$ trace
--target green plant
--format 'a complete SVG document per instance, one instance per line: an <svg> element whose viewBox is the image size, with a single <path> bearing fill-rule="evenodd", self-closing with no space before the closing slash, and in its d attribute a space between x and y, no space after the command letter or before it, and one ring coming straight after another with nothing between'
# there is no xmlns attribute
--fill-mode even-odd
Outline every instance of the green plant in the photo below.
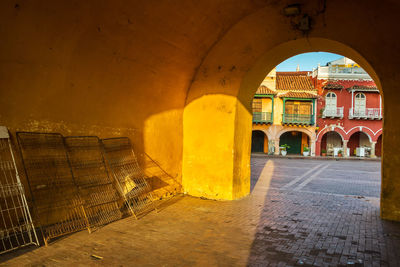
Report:
<svg viewBox="0 0 400 267"><path fill-rule="evenodd" d="M325 109L325 107L322 107L319 111L318 118L322 118L323 117L323 113Z"/></svg>
<svg viewBox="0 0 400 267"><path fill-rule="evenodd" d="M290 146L286 144L284 144L280 146L280 149L286 151L288 149L290 149Z"/></svg>
<svg viewBox="0 0 400 267"><path fill-rule="evenodd" d="M341 155L343 151L342 150L338 150L338 155Z"/></svg>
<svg viewBox="0 0 400 267"><path fill-rule="evenodd" d="M321 153L326 154L327 153L326 149L322 149L321 152Z"/></svg>
<svg viewBox="0 0 400 267"><path fill-rule="evenodd" d="M309 147L305 146L304 145L303 150L304 152L308 152L309 151Z"/></svg>

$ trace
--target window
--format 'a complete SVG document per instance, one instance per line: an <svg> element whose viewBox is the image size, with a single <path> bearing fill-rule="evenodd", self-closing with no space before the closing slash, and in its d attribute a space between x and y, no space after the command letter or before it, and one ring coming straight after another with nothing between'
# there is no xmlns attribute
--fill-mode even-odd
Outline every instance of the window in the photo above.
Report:
<svg viewBox="0 0 400 267"><path fill-rule="evenodd" d="M260 98L254 98L253 101L252 105L253 113L258 112L262 112L262 99Z"/></svg>
<svg viewBox="0 0 400 267"><path fill-rule="evenodd" d="M312 114L312 102L300 101L292 101L288 100L290 101L286 101L285 108L285 113L288 114L299 114L308 115Z"/></svg>
<svg viewBox="0 0 400 267"><path fill-rule="evenodd" d="M355 115L365 115L366 111L366 96L362 93L357 93L355 97L354 111Z"/></svg>
<svg viewBox="0 0 400 267"><path fill-rule="evenodd" d="M337 105L337 97L335 93L329 92L326 96L325 98L326 102L325 109L331 111L336 111Z"/></svg>

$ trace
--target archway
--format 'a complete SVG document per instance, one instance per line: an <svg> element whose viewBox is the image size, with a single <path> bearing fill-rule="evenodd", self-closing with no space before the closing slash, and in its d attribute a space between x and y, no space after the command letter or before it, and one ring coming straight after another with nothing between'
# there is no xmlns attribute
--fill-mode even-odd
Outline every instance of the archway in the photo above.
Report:
<svg viewBox="0 0 400 267"><path fill-rule="evenodd" d="M350 136L347 146L350 152L350 156L357 156L364 157L369 155L371 151L371 139L369 135L364 132L360 131L357 131Z"/></svg>
<svg viewBox="0 0 400 267"><path fill-rule="evenodd" d="M382 95L383 109L387 108L380 79L366 58L350 46L340 42L323 38L312 37L280 42L279 44L271 44L266 37L262 30L258 34L252 33L251 40L243 41L243 37L249 37L246 33L246 29L257 23L263 23L262 18L251 17L256 21L235 26L209 53L198 70L190 87L186 100L183 119L183 153L182 182L188 193L197 196L203 196L215 199L236 199L248 195L250 191L250 147L252 114L251 113L251 101L257 87L268 72L285 59L297 54L315 51L323 51L335 53L351 58L359 64L372 78L375 82ZM392 169L392 164L385 165L385 155L382 159L382 185L381 212L383 217L387 219L400 220L400 215L396 215L400 208L395 199L400 198L400 190L395 189L396 182L392 177L400 177L400 170ZM386 156L398 153L390 147L384 151ZM231 46L237 36L242 36L242 42L235 42L238 46ZM396 142L391 134L384 142ZM222 68L221 64L225 66L223 70L210 72L208 70ZM388 119L388 115L385 111L384 127ZM393 102L390 106L396 110L397 104ZM396 124L396 120L392 117L391 124ZM391 173L389 178L386 167ZM240 50L248 53L236 53ZM251 42L251 49L247 46ZM379 75L385 75L384 71Z"/></svg>
<svg viewBox="0 0 400 267"><path fill-rule="evenodd" d="M299 131L287 131L280 136L279 142L279 146L282 147L286 145L287 146L287 153L289 154L300 155L303 151L304 147L310 147L310 139L307 134L304 133Z"/></svg>
<svg viewBox="0 0 400 267"><path fill-rule="evenodd" d="M204 60L189 91L184 112L183 176L182 181L187 192L195 196L203 196L216 199L236 199L247 195L250 191L250 163L252 116L252 101L257 88L268 72L285 59L300 53L316 51L327 51L350 57L361 65L375 81L378 87L381 87L380 82L375 72L365 58L356 51L343 43L321 38L301 38L293 41L289 41L273 47L266 47L257 41L257 55L254 59L245 54L238 54L231 51L231 41L228 35L215 47L217 54ZM231 66L231 71L219 73L215 72L204 75L211 68L218 68L217 60ZM237 71L240 66L247 66L245 72ZM311 147L311 155L316 149ZM238 31L245 30L241 27Z"/></svg>
<svg viewBox="0 0 400 267"><path fill-rule="evenodd" d="M320 148L321 154L325 154L329 156L337 156L339 149L340 151L343 147L343 138L338 132L334 131L328 131L322 136L321 141ZM346 151L343 151L344 154L346 154Z"/></svg>
<svg viewBox="0 0 400 267"><path fill-rule="evenodd" d="M253 131L252 132L252 137L251 152L260 152L265 153L266 150L268 153L268 138L266 134L263 131L257 130Z"/></svg>

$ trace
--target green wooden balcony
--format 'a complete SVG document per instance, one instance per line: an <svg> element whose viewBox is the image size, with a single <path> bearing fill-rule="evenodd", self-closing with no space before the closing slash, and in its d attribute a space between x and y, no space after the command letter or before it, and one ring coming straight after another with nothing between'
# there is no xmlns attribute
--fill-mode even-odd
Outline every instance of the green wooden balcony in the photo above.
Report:
<svg viewBox="0 0 400 267"><path fill-rule="evenodd" d="M290 114L284 113L283 116L283 124L294 124L309 125L313 125L314 123L314 115L310 114Z"/></svg>
<svg viewBox="0 0 400 267"><path fill-rule="evenodd" d="M273 121L272 112L253 112L253 123L272 123Z"/></svg>

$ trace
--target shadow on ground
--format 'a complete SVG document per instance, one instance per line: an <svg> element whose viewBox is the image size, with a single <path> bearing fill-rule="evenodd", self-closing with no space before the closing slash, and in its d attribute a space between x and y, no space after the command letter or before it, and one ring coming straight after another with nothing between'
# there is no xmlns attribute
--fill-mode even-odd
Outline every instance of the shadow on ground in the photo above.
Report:
<svg viewBox="0 0 400 267"><path fill-rule="evenodd" d="M296 190L278 190L268 188L266 194L263 207L251 247L247 263L248 266L267 266L271 264L282 266L344 266L348 265L369 266L399 266L400 230L400 223L390 222L381 220L379 216L379 207L367 198L347 195L331 194L316 192L304 192ZM257 191L257 187L265 178L261 176L267 172L260 162L267 164L268 160L258 159L256 161L252 160L252 192ZM274 179L281 179L282 172L280 167L275 165L272 170Z"/></svg>

